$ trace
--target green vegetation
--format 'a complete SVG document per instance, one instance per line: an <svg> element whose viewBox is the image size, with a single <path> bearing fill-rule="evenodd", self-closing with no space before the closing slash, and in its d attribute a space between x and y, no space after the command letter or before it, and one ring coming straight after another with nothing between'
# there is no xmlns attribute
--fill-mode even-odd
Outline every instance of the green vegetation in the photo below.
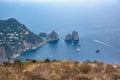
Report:
<svg viewBox="0 0 120 80"><path fill-rule="evenodd" d="M14 55L15 54L17 55L26 51L27 50L35 49L41 46L42 46L43 43L45 43L42 38L38 36L32 32L28 29L27 28L24 24L22 24L15 19L13 18L11 18L7 20L0 20L0 61L5 61L2 59L6 58L5 59L7 58L8 60L12 60L12 58ZM28 45L30 46L25 46Z"/></svg>
<svg viewBox="0 0 120 80"><path fill-rule="evenodd" d="M47 58L46 60L45 58L45 62L51 62L51 60Z"/></svg>
<svg viewBox="0 0 120 80"><path fill-rule="evenodd" d="M34 59L26 59L26 62L34 63L38 62Z"/></svg>
<svg viewBox="0 0 120 80"><path fill-rule="evenodd" d="M16 61L12 63L8 62L4 62L1 66L0 64L0 80L119 80L120 78L120 65L118 64L107 64L95 61L95 62L88 61L84 62L70 61L62 61L52 60L46 59L42 61L32 59L28 59L24 62L19 61L21 60L16 60Z"/></svg>
<svg viewBox="0 0 120 80"><path fill-rule="evenodd" d="M10 62L6 61L2 63L4 64L2 65L6 66L10 66L12 64Z"/></svg>

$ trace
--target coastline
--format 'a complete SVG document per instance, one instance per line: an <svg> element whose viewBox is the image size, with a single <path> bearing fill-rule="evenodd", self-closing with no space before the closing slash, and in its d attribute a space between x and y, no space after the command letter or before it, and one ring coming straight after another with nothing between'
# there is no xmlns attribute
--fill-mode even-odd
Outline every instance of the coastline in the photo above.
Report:
<svg viewBox="0 0 120 80"><path fill-rule="evenodd" d="M39 45L32 46L32 48L28 48L23 50L16 54L13 54L13 59L20 56L21 54L27 51L31 50L35 50L41 47L46 44L47 44L48 41L46 41L48 40L44 41L38 44Z"/></svg>

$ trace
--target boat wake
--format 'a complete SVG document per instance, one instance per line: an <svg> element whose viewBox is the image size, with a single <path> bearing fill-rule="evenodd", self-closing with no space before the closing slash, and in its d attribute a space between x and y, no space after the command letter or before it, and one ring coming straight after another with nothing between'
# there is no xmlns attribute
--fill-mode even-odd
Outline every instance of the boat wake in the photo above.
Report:
<svg viewBox="0 0 120 80"><path fill-rule="evenodd" d="M19 54L15 54L14 53L13 58L19 57L21 55Z"/></svg>
<svg viewBox="0 0 120 80"><path fill-rule="evenodd" d="M104 45L110 47L114 47L104 42L97 40L93 40L96 42Z"/></svg>
<svg viewBox="0 0 120 80"><path fill-rule="evenodd" d="M115 47L112 46L104 42L97 40L93 40L96 42L106 46L112 48L112 51L113 49L115 53L120 53L120 50L115 48ZM120 57L120 55L116 54L118 55L112 54L113 55L111 56Z"/></svg>

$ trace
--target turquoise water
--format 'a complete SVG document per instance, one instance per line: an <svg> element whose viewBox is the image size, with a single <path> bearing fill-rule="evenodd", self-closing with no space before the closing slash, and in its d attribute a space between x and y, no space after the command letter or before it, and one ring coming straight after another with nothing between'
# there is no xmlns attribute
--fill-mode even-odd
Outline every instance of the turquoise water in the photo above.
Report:
<svg viewBox="0 0 120 80"><path fill-rule="evenodd" d="M49 33L53 30L55 30L59 35L60 41L56 44L49 44L49 43L43 46L36 50L32 51L28 51L22 54L16 59L26 60L27 58L38 59L44 59L46 58L63 60L68 59L80 61L90 60L94 60L107 62L111 63L115 62L116 63L120 63L120 12L120 5L119 1L115 0L109 1L110 0L105 0L98 3L88 3L90 2L75 3L47 3L0 3L0 19L7 19L13 17L17 19L19 21L27 26L30 30L38 35L40 32L44 32ZM79 32L80 38L80 42L81 46L78 46L70 44L66 44L64 41L66 34L70 33L74 30L75 30ZM76 52L76 49L80 48L80 52ZM96 54L96 50L100 50L100 52Z"/></svg>

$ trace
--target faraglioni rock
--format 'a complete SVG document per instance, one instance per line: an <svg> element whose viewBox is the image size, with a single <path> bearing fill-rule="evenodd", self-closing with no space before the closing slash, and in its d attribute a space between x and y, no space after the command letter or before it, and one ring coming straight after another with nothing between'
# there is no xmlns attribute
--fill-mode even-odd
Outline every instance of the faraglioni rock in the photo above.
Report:
<svg viewBox="0 0 120 80"><path fill-rule="evenodd" d="M72 40L75 41L79 41L79 36L77 31L73 31L72 34Z"/></svg>
<svg viewBox="0 0 120 80"><path fill-rule="evenodd" d="M70 42L72 41L72 35L70 33L66 35L65 41Z"/></svg>
<svg viewBox="0 0 120 80"><path fill-rule="evenodd" d="M38 48L40 46L45 42L41 39L43 38L41 38L29 30L27 28L24 24L19 23L16 19L12 18L11 18L7 20L0 20L0 62L4 61L5 60L13 59L15 55L17 55L27 50L32 49Z"/></svg>
<svg viewBox="0 0 120 80"><path fill-rule="evenodd" d="M78 42L79 40L79 35L77 31L73 31L71 35L70 33L66 35L65 40L65 41L70 42Z"/></svg>
<svg viewBox="0 0 120 80"><path fill-rule="evenodd" d="M49 35L48 33L47 41L50 42L58 42L59 38L57 33L54 31L52 31Z"/></svg>

